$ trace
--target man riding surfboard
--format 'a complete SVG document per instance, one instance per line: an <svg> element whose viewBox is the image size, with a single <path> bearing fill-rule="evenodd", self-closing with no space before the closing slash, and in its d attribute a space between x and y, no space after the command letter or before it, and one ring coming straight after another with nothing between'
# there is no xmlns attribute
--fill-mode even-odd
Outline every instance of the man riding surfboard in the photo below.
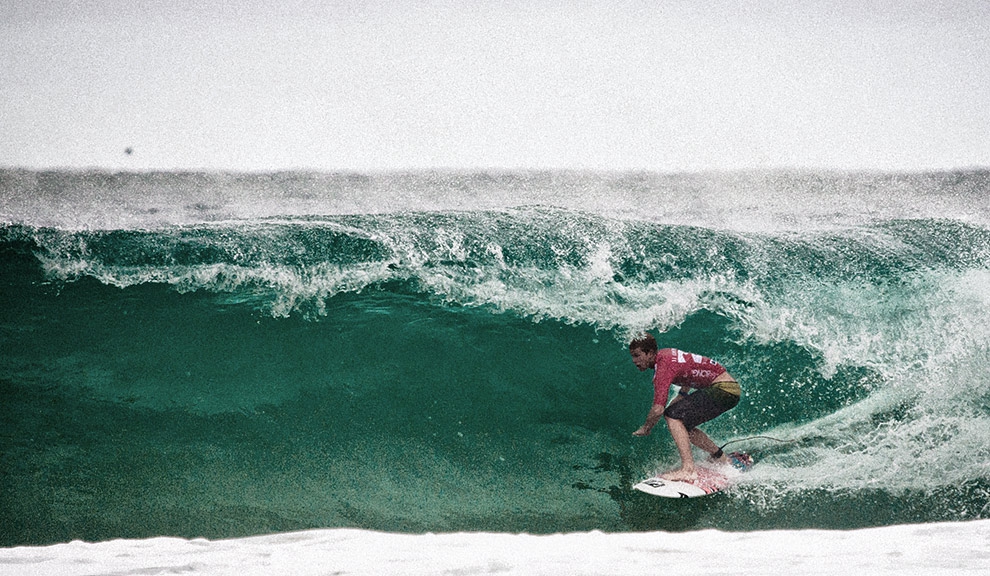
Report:
<svg viewBox="0 0 990 576"><path fill-rule="evenodd" d="M741 387L721 364L709 358L672 348L659 349L653 336L647 333L630 342L630 352L633 362L641 372L651 368L655 371L653 380L654 392L653 404L643 425L632 434L636 436L647 436L662 417L666 422L681 459L681 468L661 475L664 479L690 482L698 478L690 445L692 444L709 453L714 461L729 463L721 448L696 426L713 419L737 405L741 395ZM680 386L680 393L668 403L671 384Z"/></svg>

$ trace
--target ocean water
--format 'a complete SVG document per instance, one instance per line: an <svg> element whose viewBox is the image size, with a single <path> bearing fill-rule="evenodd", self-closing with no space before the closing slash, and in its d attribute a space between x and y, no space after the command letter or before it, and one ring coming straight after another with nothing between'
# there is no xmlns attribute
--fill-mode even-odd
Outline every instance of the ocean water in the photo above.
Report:
<svg viewBox="0 0 990 576"><path fill-rule="evenodd" d="M0 547L159 537L222 539L323 528L397 532L645 532L847 529L990 519L990 383L984 375L990 353L990 171L927 173L756 172L692 174L545 172L469 173L126 173L0 169ZM627 339L641 330L652 330L660 343L715 357L741 382L745 396L737 408L703 427L716 441L751 452L759 464L726 493L689 501L660 500L631 490L637 480L678 463L673 444L661 426L648 438L632 438L653 398L649 377L629 362Z"/></svg>
<svg viewBox="0 0 990 576"><path fill-rule="evenodd" d="M354 576L448 574L476 575L493 574L548 576L634 576L657 572L659 567L670 573L768 575L780 574L829 576L845 573L908 576L973 576L986 574L990 561L990 520L912 525L900 525L850 530L781 530L738 532L707 530L680 532L585 532L543 535L495 533L402 534L350 529L322 529L225 540L183 539L165 537L87 543L76 541L48 546L0 548L0 574L15 576L71 576L169 574L216 576L323 576L330 574Z"/></svg>

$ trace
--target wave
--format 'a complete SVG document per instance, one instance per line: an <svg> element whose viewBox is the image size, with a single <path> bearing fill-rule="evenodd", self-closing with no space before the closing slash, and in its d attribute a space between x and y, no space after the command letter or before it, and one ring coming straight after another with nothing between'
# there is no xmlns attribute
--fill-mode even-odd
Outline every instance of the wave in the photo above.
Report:
<svg viewBox="0 0 990 576"><path fill-rule="evenodd" d="M43 506L34 471L45 469L57 489L80 499L59 503L77 511L107 505L103 535L201 534L209 509L224 509L234 525L208 532L219 537L308 527L355 526L372 529L529 531L716 528L741 529L861 526L988 517L990 389L981 377L990 357L990 227L964 219L883 218L766 230L666 222L564 207L534 206L342 214L297 214L95 229L17 223L0 227L4 285L2 335L8 352L0 368L7 419L21 431L4 440L7 454L22 454L11 473L24 517L55 526L63 513ZM630 335L651 329L662 343L716 356L743 382L745 397L737 409L709 424L709 434L754 452L760 464L722 499L667 507L633 493L631 482L672 462L674 451L664 435L638 443L628 435L639 424L649 401L648 379L633 370L624 347ZM125 507L149 506L138 486L150 486L192 510L177 529L160 516L142 533L119 506L99 499L119 487L133 494ZM153 456L164 452L181 476L210 487L187 499ZM42 432L59 414L72 416L55 437ZM120 428L135 433L124 453L114 441ZM118 475L122 457L135 471ZM778 437L788 443L748 438L759 435ZM42 449L22 439L42 438Z"/></svg>
<svg viewBox="0 0 990 576"><path fill-rule="evenodd" d="M117 287L160 281L187 290L203 289L234 292L241 287L270 290L273 298L302 303L392 280L415 281L423 289L465 305L486 304L530 314L599 325L604 328L633 324L619 310L649 310L648 302L671 301L672 294L650 292L665 285L709 295L725 287L743 301L790 292L813 295L816 289L843 284L896 291L896 284L934 270L952 271L985 268L990 234L983 228L947 221L898 221L825 233L770 235L745 234L701 228L609 219L576 212L535 208L496 212L438 213L267 220L169 228L151 231L127 230L70 232L52 228L6 227L8 238L26 238L37 245L49 277L63 280L89 275ZM674 315L659 324L662 329L684 317ZM291 313L293 308L280 305L277 313Z"/></svg>

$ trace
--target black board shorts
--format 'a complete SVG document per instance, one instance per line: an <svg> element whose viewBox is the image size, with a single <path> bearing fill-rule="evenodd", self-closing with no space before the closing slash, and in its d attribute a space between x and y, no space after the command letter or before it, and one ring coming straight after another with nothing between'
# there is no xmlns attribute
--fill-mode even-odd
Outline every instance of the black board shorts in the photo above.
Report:
<svg viewBox="0 0 990 576"><path fill-rule="evenodd" d="M711 387L697 390L668 406L664 413L664 417L681 420L689 431L690 430L703 423L711 420L737 405L740 400L741 390L739 384L733 381L715 382Z"/></svg>

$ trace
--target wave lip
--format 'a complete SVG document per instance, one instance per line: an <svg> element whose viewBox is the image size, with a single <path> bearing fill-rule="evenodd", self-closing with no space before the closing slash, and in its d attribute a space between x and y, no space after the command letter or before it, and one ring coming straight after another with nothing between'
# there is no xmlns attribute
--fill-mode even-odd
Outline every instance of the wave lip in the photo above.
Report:
<svg viewBox="0 0 990 576"><path fill-rule="evenodd" d="M282 216L298 217L429 212L505 210L526 205L580 211L613 218L646 220L669 225L695 225L740 231L802 231L901 219L943 219L985 226L990 225L990 170L963 170L944 172L889 173L875 172L750 171L685 174L567 171L333 173L297 172L261 173L177 172L36 171L0 168L0 223L78 230L144 229L232 220L253 220Z"/></svg>

